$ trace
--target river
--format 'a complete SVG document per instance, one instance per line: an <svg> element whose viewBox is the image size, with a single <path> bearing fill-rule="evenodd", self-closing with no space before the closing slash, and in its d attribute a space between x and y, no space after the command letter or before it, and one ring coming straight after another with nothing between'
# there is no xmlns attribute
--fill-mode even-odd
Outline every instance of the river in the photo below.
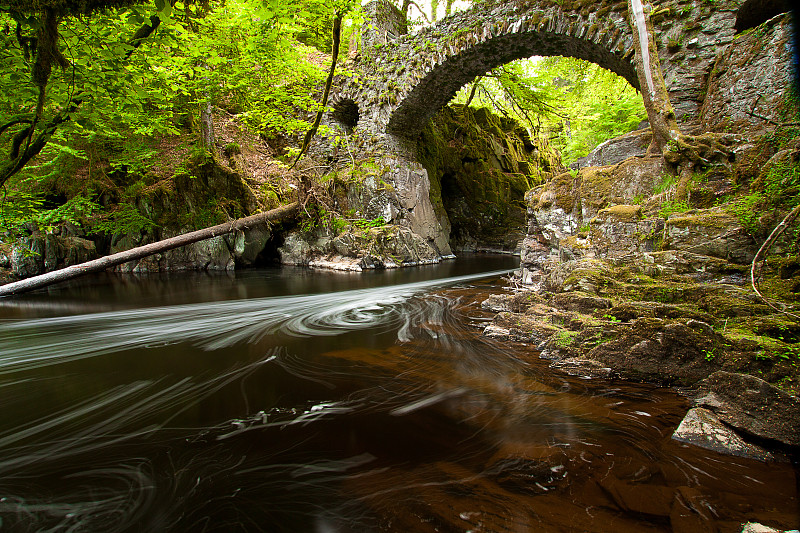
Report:
<svg viewBox="0 0 800 533"><path fill-rule="evenodd" d="M559 532L738 531L748 519L788 529L799 527L797 471L788 463L767 463L720 455L673 441L670 437L688 406L673 390L647 385L572 376L551 370L532 347L481 338L479 328L492 318L479 305L489 294L507 290L502 277L519 259L481 254L433 266L356 274L277 268L230 273L133 276L102 275L0 302L0 531L119 531L456 532Z"/></svg>

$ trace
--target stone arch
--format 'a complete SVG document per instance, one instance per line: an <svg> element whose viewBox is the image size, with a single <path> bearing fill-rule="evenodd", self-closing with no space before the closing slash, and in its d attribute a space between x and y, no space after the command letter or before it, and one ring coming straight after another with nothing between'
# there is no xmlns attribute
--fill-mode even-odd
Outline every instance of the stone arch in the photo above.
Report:
<svg viewBox="0 0 800 533"><path fill-rule="evenodd" d="M450 223L430 198L431 184L427 171L420 162L416 140L429 119L467 82L499 65L533 55L564 55L591 61L622 76L637 88L638 82L633 62L634 44L632 32L627 20L627 4L614 0L599 0L595 2L570 2L558 0L484 0L471 9L460 12L416 33L382 41L362 40L361 49L347 69L350 75L337 77L334 101L351 100L350 109L358 109L358 117L353 128L353 146L380 161L381 179L392 187L381 201L392 222L405 226L436 246L441 255L448 255ZM661 64L673 107L684 131L692 133L700 127L700 109L706 97L708 76L719 52L733 42L735 17L741 4L750 0L730 0L724 3L692 2L677 10L662 9L653 19ZM331 123L346 129L354 122L341 119L354 114L334 111L339 116L327 115Z"/></svg>
<svg viewBox="0 0 800 533"><path fill-rule="evenodd" d="M736 15L735 30L738 33L757 26L777 15L790 11L792 7L790 0L745 0L740 7Z"/></svg>
<svg viewBox="0 0 800 533"><path fill-rule="evenodd" d="M434 114L448 103L463 85L494 68L515 60L537 55L544 56L557 55L573 57L593 62L621 76L638 89L638 81L634 65L630 59L614 52L591 40L583 39L570 35L534 31L502 35L475 45L454 56L448 58L427 73L398 105L388 122L387 132L403 136L412 136L421 130Z"/></svg>
<svg viewBox="0 0 800 533"><path fill-rule="evenodd" d="M638 82L633 61L633 40L626 18L626 8L617 11L607 8L594 12L576 12L546 1L521 7L512 2L501 4L490 10L474 8L444 20L436 25L404 38L385 50L379 48L371 59L378 68L377 75L390 81L380 99L389 104L377 118L379 130L403 137L412 137L420 131L431 117L449 101L464 84L496 67L517 59L539 55L559 55L575 57L593 62L624 77L636 88ZM401 65L386 73L381 67Z"/></svg>

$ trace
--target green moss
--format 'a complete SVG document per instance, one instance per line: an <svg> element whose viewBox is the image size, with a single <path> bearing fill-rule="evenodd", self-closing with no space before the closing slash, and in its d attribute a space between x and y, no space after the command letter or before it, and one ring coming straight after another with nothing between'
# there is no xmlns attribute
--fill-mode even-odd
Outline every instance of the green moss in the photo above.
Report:
<svg viewBox="0 0 800 533"><path fill-rule="evenodd" d="M427 170L431 184L430 197L438 218L449 217L455 238L475 238L487 245L506 245L510 235L523 230L525 216L524 195L533 185L541 181L543 172L550 168L549 148L528 138L527 132L514 121L502 118L484 109L473 109L462 106L451 106L440 111L422 134L418 147L418 157Z"/></svg>

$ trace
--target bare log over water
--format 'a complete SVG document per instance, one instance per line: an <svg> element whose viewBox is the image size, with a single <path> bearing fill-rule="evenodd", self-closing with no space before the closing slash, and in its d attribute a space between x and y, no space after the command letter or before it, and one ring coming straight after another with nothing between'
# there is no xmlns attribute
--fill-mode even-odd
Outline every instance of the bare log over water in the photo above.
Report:
<svg viewBox="0 0 800 533"><path fill-rule="evenodd" d="M59 282L73 279L88 273L99 272L111 267L190 244L270 221L280 220L294 215L298 210L299 204L296 202L268 211L173 237L69 267L0 286L0 297L19 294L47 286Z"/></svg>

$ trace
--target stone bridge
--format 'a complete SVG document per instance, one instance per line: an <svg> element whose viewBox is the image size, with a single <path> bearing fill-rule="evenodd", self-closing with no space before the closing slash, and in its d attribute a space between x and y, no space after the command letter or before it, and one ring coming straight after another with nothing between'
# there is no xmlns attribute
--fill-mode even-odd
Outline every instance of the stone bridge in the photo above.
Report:
<svg viewBox="0 0 800 533"><path fill-rule="evenodd" d="M385 0L377 0L366 7L368 23L358 55L347 67L354 75L343 78L332 100L332 112L328 121L348 133L362 152L375 154L382 159L383 167L389 169L383 179L394 187L397 197L386 200L384 216L409 227L433 243L443 256L448 253L446 213L436 212L427 196L429 186L426 171L414 159L414 140L433 115L450 101L460 88L493 68L523 57L558 55L589 60L621 76L638 89L638 82L633 61L633 35L627 20L626 1L602 0L488 0L415 33L403 35L406 23L399 12ZM697 129L708 79L718 53L732 42L737 31L760 24L769 10L752 8L754 4L780 4L783 0L661 0L652 16L664 76L676 114L685 131Z"/></svg>

